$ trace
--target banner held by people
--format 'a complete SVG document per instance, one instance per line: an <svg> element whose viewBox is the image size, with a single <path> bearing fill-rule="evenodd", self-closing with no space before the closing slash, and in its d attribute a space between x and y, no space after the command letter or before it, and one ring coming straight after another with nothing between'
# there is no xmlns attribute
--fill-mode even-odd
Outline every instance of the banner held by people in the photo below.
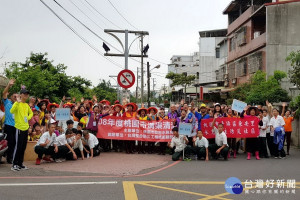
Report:
<svg viewBox="0 0 300 200"><path fill-rule="evenodd" d="M173 126L172 120L150 121L146 121L138 120L134 118L110 117L106 117L99 120L98 125L98 130L97 137L105 139L124 140L136 140L140 141L163 142L169 142L173 136L172 130Z"/></svg>
<svg viewBox="0 0 300 200"><path fill-rule="evenodd" d="M226 134L227 138L254 138L259 136L259 119L256 117L250 117L246 118L218 118L216 121L216 125L220 124L221 122L224 126L224 131ZM204 138L214 138L215 136L213 132L212 131L212 123L213 119L205 119L201 121L201 125Z"/></svg>

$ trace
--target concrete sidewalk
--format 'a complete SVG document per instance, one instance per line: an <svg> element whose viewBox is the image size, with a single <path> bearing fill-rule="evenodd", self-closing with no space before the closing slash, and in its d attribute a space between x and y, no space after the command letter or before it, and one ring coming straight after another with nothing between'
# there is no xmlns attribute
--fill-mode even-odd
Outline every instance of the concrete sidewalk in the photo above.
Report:
<svg viewBox="0 0 300 200"><path fill-rule="evenodd" d="M154 168L165 165L170 162L170 155L164 155L166 156L151 154L129 154L110 152L108 153L101 153L100 156L83 160L79 159L75 161L67 161L60 163L41 163L41 165L35 165L35 162L31 161L24 163L30 168L37 168L42 169L46 171L62 171L69 172L92 173L114 175L133 175L137 174L142 171L147 169Z"/></svg>

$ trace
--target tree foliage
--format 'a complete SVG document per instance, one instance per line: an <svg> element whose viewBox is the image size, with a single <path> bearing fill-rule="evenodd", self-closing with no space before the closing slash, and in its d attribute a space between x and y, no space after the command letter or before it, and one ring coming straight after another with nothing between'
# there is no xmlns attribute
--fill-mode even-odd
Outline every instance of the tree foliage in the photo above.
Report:
<svg viewBox="0 0 300 200"><path fill-rule="evenodd" d="M31 53L30 57L26 59L25 63L21 63L13 62L9 67L5 69L4 73L6 77L10 79L12 78L16 79L15 85L11 89L12 92L19 92L21 85L25 85L28 90L30 91L30 95L33 95L42 98L46 95L50 97L51 101L58 102L64 96L76 97L77 101L82 97L90 100L95 93L101 101L101 97L112 97L112 98L116 96L115 91L111 86L109 82L102 81L97 87L91 89L92 82L80 76L68 76L65 71L68 67L63 64L54 65L53 61L49 61L47 57L47 53Z"/></svg>
<svg viewBox="0 0 300 200"><path fill-rule="evenodd" d="M169 72L166 76L166 78L172 80L172 84L170 85L171 87L175 86L179 86L179 85L183 86L185 90L184 93L185 98L186 96L186 89L188 85L191 85L196 78L196 76L194 75L188 75L188 76L185 74L184 73L180 74L175 73L171 72Z"/></svg>
<svg viewBox="0 0 300 200"><path fill-rule="evenodd" d="M233 91L231 93L231 97L237 99L244 101L251 104L259 104L263 105L265 102L267 100L271 102L283 102L290 101L290 98L287 91L281 88L280 81L287 76L285 72L280 71L276 70L278 71L274 71L274 75L269 77L267 81L266 78L266 73L261 71L257 71L251 78L251 79L250 83L246 83L239 86Z"/></svg>
<svg viewBox="0 0 300 200"><path fill-rule="evenodd" d="M299 50L295 52L291 52L287 58L286 57L286 61L290 62L293 69L289 70L289 75L290 81L294 84L299 88L300 88L300 50Z"/></svg>
<svg viewBox="0 0 300 200"><path fill-rule="evenodd" d="M105 99L110 101L111 103L117 100L117 90L113 88L112 87L110 81L100 80L100 82L97 86L93 88L92 92L97 95L97 99Z"/></svg>

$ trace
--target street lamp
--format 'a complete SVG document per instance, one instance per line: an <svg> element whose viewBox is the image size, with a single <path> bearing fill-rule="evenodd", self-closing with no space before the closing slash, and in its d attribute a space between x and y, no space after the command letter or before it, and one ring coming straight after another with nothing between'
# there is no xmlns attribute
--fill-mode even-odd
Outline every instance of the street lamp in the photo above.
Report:
<svg viewBox="0 0 300 200"><path fill-rule="evenodd" d="M155 66L154 68L150 70L150 65L148 61L147 63L147 79L148 91L148 95L147 99L148 103L148 107L150 107L150 80L151 74L150 72L155 69L159 69L160 67L160 65Z"/></svg>

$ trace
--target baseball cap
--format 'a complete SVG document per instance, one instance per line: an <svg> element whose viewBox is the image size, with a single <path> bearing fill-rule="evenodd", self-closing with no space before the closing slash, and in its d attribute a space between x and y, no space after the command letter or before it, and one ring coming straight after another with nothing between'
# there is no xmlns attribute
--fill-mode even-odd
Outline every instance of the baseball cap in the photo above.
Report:
<svg viewBox="0 0 300 200"><path fill-rule="evenodd" d="M26 89L21 89L20 94L29 94L29 91Z"/></svg>

